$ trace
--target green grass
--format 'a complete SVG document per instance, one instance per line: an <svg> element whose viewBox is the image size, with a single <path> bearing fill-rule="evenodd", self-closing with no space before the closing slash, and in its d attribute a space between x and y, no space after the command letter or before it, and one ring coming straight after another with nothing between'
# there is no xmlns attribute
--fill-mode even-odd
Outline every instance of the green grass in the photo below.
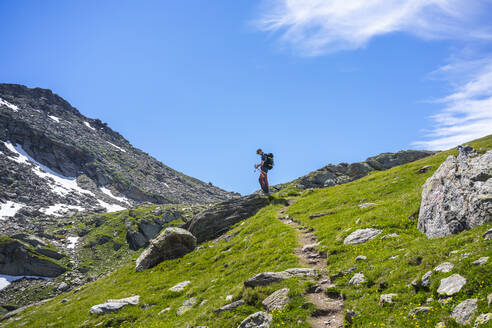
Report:
<svg viewBox="0 0 492 328"><path fill-rule="evenodd" d="M254 274L265 271L275 271L298 266L298 261L294 254L294 249L297 245L294 231L275 219L281 205L271 205L228 233L235 236L228 242L224 240L206 242L204 247L191 253L180 259L166 261L152 269L137 273L134 269L134 263L129 264L109 275L85 286L80 291L64 294L43 305L26 310L17 321L7 324L6 327L93 327L98 324L108 327L182 327L198 325L207 325L211 327L235 327L248 315L261 309L261 301L273 291L288 286L291 290L291 302L285 311L275 313L275 326L280 325L290 327L306 327L305 320L313 308L305 302L302 296L308 282L292 279L266 287L251 289L243 288L243 282ZM111 298L129 297L133 295L141 295L141 306L127 307L117 313L99 316L89 314L90 307ZM228 303L224 298L230 294L234 296L234 300L242 298L248 303L231 312L214 315L214 310ZM176 316L176 311L183 301L191 297L198 297L198 302L190 311L181 316ZM181 293L170 292L169 288L185 280L193 282ZM171 311L158 316L159 311L167 307L172 307ZM62 298L68 298L68 303L59 303ZM199 305L203 300L207 300L203 305Z"/></svg>
<svg viewBox="0 0 492 328"><path fill-rule="evenodd" d="M340 292L345 298L345 308L355 310L357 314L352 323L353 327L433 327L442 320L448 327L459 327L449 316L453 307L466 298L479 298L479 313L492 312L491 307L487 305L486 296L492 292L492 260L482 266L472 266L471 262L482 256L491 256L491 242L483 240L481 236L492 224L485 225L460 234L437 239L429 239L417 229L417 214L419 209L423 184L450 154L456 154L456 150L452 150L383 172L372 172L368 177L343 185L315 190L299 190L289 183L278 194L297 200L287 211L290 216L304 225L312 228L321 242L319 249L328 253L327 268L331 275L354 266L366 276L367 281L358 288L347 284L353 273L334 280L335 286L330 292ZM120 260L124 265L112 273L75 291L62 295L40 306L28 309L4 327L182 327L202 325L212 328L234 328L248 315L261 309L261 301L273 291L288 286L291 290L291 301L284 311L275 313L273 327L310 327L305 321L314 308L302 298L310 281L292 279L266 287L251 289L243 288L243 281L257 273L265 271L276 271L299 265L293 251L297 246L294 230L275 219L282 205L270 205L238 225L227 234L234 236L228 243L223 238L205 243L198 249L180 259L166 261L147 271L135 273L133 261L138 253L131 252ZM102 235L111 236L115 241L122 242L120 235L115 236L114 230L121 230L123 220L138 220L150 215L151 210L143 208L106 216L103 225L90 232L83 242L89 242ZM141 295L141 306L127 307L116 313L98 316L88 314L90 307L111 298L129 297L133 295ZM468 279L462 290L445 304L439 303L436 291L441 279L457 272ZM429 290L416 290L409 283L444 261L452 262L455 266L451 273L433 273ZM359 245L343 245L344 238L357 229L368 227L382 229L383 233L372 241ZM243 299L248 303L233 311L215 315L214 310L228 303L224 298L231 293L235 299ZM109 265L115 265L115 252L108 249L95 251L98 260L87 264L96 267L107 259ZM409 316L410 310L425 303L430 296L435 299L430 303L431 311L413 318ZM176 311L183 301L197 296L197 304L183 316L177 316ZM492 136L469 143L482 153L492 148ZM394 304L382 308L378 306L380 294L397 293ZM193 282L181 293L169 292L169 288L186 279ZM422 174L417 171L426 164L432 166L432 170ZM393 233L400 234L397 238L383 240L379 237ZM361 209L358 205L369 202L376 203L373 207ZM367 261L354 262L357 255L367 255ZM310 214L331 213L311 220ZM171 311L159 315L160 310L171 306ZM83 257L90 261L94 253ZM67 303L59 303L62 298L68 299Z"/></svg>

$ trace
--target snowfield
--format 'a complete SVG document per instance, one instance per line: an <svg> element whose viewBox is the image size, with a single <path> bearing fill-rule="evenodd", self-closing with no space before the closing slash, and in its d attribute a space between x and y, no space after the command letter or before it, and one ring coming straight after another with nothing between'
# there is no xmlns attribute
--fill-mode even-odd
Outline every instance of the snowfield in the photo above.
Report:
<svg viewBox="0 0 492 328"><path fill-rule="evenodd" d="M58 123L60 122L60 118L59 118L55 116L50 116L52 115L48 116L49 118Z"/></svg>
<svg viewBox="0 0 492 328"><path fill-rule="evenodd" d="M4 204L0 202L0 220L5 220L6 218L14 216L17 212L17 211L23 207L24 207L24 204L22 204L16 203L12 201L8 201Z"/></svg>
<svg viewBox="0 0 492 328"><path fill-rule="evenodd" d="M96 129L91 126L88 122L84 122L84 125L91 129L91 130L95 131Z"/></svg>
<svg viewBox="0 0 492 328"><path fill-rule="evenodd" d="M120 197L116 196L108 189L104 187L100 187L99 189L105 194L114 199L120 202L127 203L125 204L131 205L130 201L125 197Z"/></svg>
<svg viewBox="0 0 492 328"><path fill-rule="evenodd" d="M107 141L107 143L119 150L123 152L126 152L126 150L122 149L122 148L111 143Z"/></svg>
<svg viewBox="0 0 492 328"><path fill-rule="evenodd" d="M12 104L1 98L0 99L0 106L2 105L6 106L12 110L12 111L16 112L20 109L17 106Z"/></svg>

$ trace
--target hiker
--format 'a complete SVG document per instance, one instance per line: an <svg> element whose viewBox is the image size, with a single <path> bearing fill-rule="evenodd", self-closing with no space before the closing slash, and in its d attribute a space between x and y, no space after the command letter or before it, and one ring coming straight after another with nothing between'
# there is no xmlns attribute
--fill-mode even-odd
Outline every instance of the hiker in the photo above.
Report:
<svg viewBox="0 0 492 328"><path fill-rule="evenodd" d="M269 188L267 174L269 170L273 168L273 154L269 153L270 154L263 153L262 149L258 149L256 153L261 156L261 163L257 164L255 164L255 169L258 169L260 166L260 174L259 179L260 185L262 189L265 194L269 194Z"/></svg>

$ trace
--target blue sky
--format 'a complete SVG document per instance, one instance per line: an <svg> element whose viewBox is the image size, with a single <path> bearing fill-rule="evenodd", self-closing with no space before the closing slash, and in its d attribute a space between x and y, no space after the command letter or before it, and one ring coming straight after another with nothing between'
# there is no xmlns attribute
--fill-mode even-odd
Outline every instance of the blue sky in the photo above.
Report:
<svg viewBox="0 0 492 328"><path fill-rule="evenodd" d="M259 188L253 169L256 148L261 147L276 154L276 166L269 176L271 183L285 182L330 163L359 161L382 152L413 148L444 149L492 132L492 2L488 0L359 0L169 1L46 1L4 0L0 3L0 28L2 43L0 54L0 81L50 89L66 99L88 117L99 118L121 133L133 144L175 169L224 188L246 194Z"/></svg>

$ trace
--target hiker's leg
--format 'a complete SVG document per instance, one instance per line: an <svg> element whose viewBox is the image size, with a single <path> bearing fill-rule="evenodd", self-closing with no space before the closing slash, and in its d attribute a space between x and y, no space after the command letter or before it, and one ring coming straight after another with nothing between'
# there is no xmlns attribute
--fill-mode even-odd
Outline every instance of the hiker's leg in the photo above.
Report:
<svg viewBox="0 0 492 328"><path fill-rule="evenodd" d="M260 176L260 182L262 190L266 193L268 193L269 190L267 177L267 173L263 171L261 171Z"/></svg>
<svg viewBox="0 0 492 328"><path fill-rule="evenodd" d="M265 171L264 176L264 181L265 189L268 194L269 191L269 186L267 174Z"/></svg>

